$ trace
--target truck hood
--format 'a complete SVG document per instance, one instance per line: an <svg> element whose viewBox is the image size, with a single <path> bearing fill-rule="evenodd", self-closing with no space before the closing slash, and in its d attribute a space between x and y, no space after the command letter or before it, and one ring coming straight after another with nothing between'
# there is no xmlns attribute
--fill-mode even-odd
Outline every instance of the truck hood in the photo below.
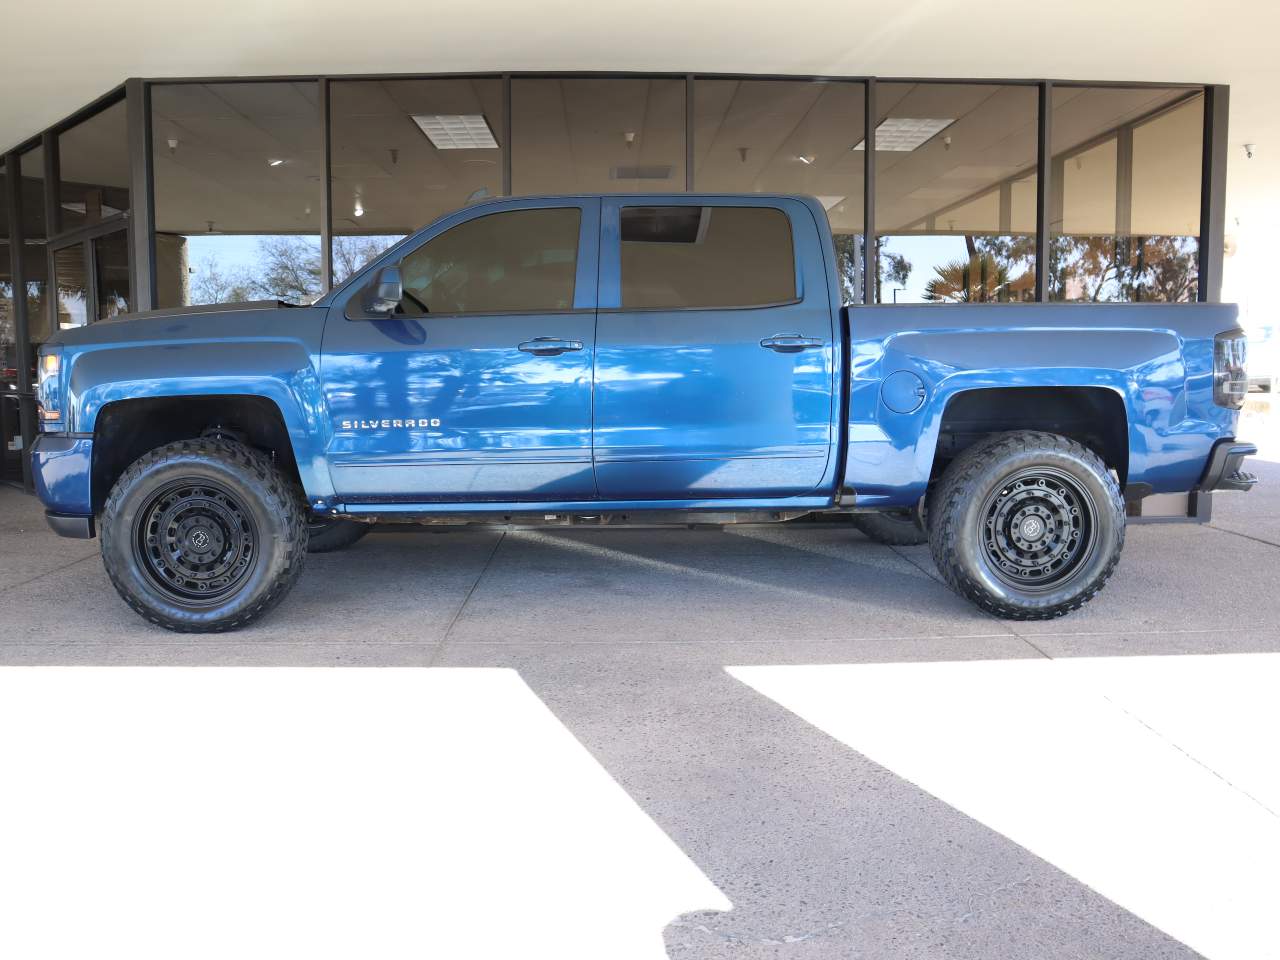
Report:
<svg viewBox="0 0 1280 960"><path fill-rule="evenodd" d="M82 327L59 330L47 342L53 346L79 347L106 344L146 342L227 336L277 336L287 333L292 324L288 321L312 314L311 308L277 300L266 300L227 304L198 305L123 314Z"/></svg>

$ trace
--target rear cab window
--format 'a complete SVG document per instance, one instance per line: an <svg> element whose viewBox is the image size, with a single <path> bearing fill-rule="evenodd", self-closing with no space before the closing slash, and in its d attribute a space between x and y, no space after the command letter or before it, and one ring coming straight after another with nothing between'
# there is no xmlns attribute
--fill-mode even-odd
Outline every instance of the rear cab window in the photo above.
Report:
<svg viewBox="0 0 1280 960"><path fill-rule="evenodd" d="M620 212L620 305L623 310L707 309L763 307L797 301L795 254L790 222L784 210L763 206L672 205L668 206L624 206Z"/></svg>

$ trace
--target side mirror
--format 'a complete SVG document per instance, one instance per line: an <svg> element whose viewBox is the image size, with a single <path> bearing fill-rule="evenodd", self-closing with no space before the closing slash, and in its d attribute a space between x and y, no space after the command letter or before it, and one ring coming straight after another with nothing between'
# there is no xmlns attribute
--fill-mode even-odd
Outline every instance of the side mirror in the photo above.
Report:
<svg viewBox="0 0 1280 960"><path fill-rule="evenodd" d="M392 315L403 299L403 289L399 267L391 264L380 269L366 293L363 305L366 313L378 315Z"/></svg>

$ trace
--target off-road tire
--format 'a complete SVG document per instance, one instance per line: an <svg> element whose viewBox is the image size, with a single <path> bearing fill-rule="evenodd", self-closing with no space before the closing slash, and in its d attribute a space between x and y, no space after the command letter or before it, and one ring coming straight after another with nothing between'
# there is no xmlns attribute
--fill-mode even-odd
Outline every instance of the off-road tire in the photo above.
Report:
<svg viewBox="0 0 1280 960"><path fill-rule="evenodd" d="M917 510L904 510L900 511L883 511L852 514L852 522L857 529L870 539L878 543L895 546L913 546L929 543L929 536Z"/></svg>
<svg viewBox="0 0 1280 960"><path fill-rule="evenodd" d="M313 517L308 520L308 553L326 553L341 550L352 545L372 530L372 524L342 519L330 519L322 517Z"/></svg>
<svg viewBox="0 0 1280 960"><path fill-rule="evenodd" d="M1057 434L1026 431L996 434L969 447L949 465L930 496L927 513L932 554L940 574L957 593L997 617L1018 620L1040 620L1058 617L1080 608L1102 590L1119 561L1125 534L1125 508L1119 484L1096 452ZM1063 566L1046 574L1035 571L1035 556L1057 556L1051 549L1056 542L1077 553L1061 555ZM1024 511L1038 511L1046 517L1038 527L1027 512L1016 539L1007 512L1021 502ZM1044 536L1045 552L1028 551L1015 542L1029 529ZM1034 585L1010 581L1021 576L1045 576Z"/></svg>
<svg viewBox="0 0 1280 960"><path fill-rule="evenodd" d="M128 467L113 486L101 516L101 551L107 574L123 599L142 617L169 630L181 632L220 632L239 628L261 617L279 602L294 584L303 569L308 541L305 508L299 489L279 472L268 456L232 440L214 436L171 443L148 452ZM175 543L164 534L175 529L184 530L193 543L237 544L199 557L210 562L196 565L191 556L156 545ZM227 583L203 582L210 595L186 595L199 586L204 568L224 569ZM197 581L164 574L175 570L196 571ZM184 516L181 504L193 505Z"/></svg>

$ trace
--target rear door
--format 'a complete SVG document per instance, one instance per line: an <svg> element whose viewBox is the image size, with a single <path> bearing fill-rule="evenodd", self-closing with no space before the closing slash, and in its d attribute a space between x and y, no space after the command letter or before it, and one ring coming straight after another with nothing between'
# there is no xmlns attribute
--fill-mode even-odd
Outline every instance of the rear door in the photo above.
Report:
<svg viewBox="0 0 1280 960"><path fill-rule="evenodd" d="M698 197L649 203L639 198L605 198L602 208L600 304L597 320L593 446L596 481L601 497L611 499L757 498L802 495L822 484L833 442L835 339L820 233L807 206L787 199Z"/></svg>
<svg viewBox="0 0 1280 960"><path fill-rule="evenodd" d="M596 497L591 459L591 403L599 200L598 199L519 200L463 211L446 220L398 260L405 296L391 319L366 318L361 311L362 288L336 302L326 321L321 377L332 428L328 453L335 492L350 502L576 500Z"/></svg>

